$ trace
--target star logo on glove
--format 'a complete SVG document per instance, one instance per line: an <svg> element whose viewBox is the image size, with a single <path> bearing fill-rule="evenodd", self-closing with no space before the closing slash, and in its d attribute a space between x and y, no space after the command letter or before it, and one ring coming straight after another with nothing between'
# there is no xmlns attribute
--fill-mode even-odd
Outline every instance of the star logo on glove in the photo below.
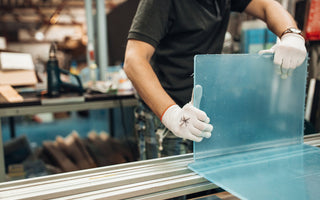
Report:
<svg viewBox="0 0 320 200"><path fill-rule="evenodd" d="M178 124L182 127L184 124L185 126L186 128L187 126L187 125L189 122L190 118L186 118L184 115L180 120L180 124Z"/></svg>

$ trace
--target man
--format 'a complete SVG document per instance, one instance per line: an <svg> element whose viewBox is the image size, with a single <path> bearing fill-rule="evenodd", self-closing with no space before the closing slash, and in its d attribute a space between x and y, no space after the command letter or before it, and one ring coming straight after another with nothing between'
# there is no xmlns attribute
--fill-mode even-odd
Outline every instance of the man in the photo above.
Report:
<svg viewBox="0 0 320 200"><path fill-rule="evenodd" d="M138 92L143 101L147 107L142 111L147 112L149 108L169 131L163 142L165 156L179 154L182 138L198 142L204 138L210 138L213 127L206 114L189 103L191 99L193 86L193 57L197 54L217 54L221 52L230 14L231 11L240 12L245 12L266 22L268 28L280 38L280 42L275 45L270 51L274 53L274 62L283 68L293 69L301 64L306 56L306 52L304 40L300 33L292 16L277 2L273 0L141 0L128 36L125 59L124 70Z"/></svg>

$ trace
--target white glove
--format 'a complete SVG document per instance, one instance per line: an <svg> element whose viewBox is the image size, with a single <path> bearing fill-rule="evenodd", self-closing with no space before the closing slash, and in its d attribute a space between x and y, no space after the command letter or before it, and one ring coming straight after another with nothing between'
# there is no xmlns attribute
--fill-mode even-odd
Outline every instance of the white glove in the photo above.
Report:
<svg viewBox="0 0 320 200"><path fill-rule="evenodd" d="M211 137L211 132L213 129L213 125L209 124L210 120L204 111L202 111L197 108L193 106L194 99L193 97L195 96L195 106L199 107L202 95L202 88L200 85L196 85L193 91L195 94L194 96L192 93L192 98L191 102L184 105L182 109L177 105L172 105L166 110L162 116L161 120L164 125L173 133L178 137L184 138L198 142L202 141L203 137L207 138Z"/></svg>
<svg viewBox="0 0 320 200"><path fill-rule="evenodd" d="M304 38L300 35L293 33L287 33L281 37L281 40L270 49L268 50L263 50L259 52L259 54L268 53L274 53L274 63L281 66L282 68L287 69L294 69L302 64L306 57L307 53L305 45L305 41Z"/></svg>
<svg viewBox="0 0 320 200"><path fill-rule="evenodd" d="M177 105L173 105L166 110L162 117L162 123L174 134L179 137L191 140L198 142L202 141L203 137L207 138L211 137L211 132L213 129L213 125L209 124L210 120L207 116L205 112L198 109L194 107L191 103L188 103L181 108Z"/></svg>

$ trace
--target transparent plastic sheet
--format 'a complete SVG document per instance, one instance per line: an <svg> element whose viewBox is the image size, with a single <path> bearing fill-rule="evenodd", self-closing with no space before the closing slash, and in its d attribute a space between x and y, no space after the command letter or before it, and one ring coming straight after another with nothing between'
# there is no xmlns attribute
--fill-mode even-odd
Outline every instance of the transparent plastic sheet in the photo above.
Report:
<svg viewBox="0 0 320 200"><path fill-rule="evenodd" d="M274 66L272 55L259 55L255 54L243 55L229 55L196 55L195 60L194 85L202 85L202 99L195 97L195 105L199 105L200 109L205 111L210 118L214 128L211 138L205 139L199 143L194 143L194 163L190 164L189 168L221 187L242 199L320 199L320 171L320 149L303 144L304 107L307 67L307 60L285 79L281 78L279 66Z"/></svg>

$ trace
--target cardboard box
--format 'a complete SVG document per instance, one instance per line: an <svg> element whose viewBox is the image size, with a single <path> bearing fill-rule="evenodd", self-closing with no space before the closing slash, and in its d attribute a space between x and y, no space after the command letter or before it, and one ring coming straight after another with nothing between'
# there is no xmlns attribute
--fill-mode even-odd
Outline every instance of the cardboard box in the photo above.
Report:
<svg viewBox="0 0 320 200"><path fill-rule="evenodd" d="M31 55L26 53L17 53L5 52L1 52L0 55L0 68L1 66L0 75L0 85L22 86L30 85L34 85L37 83L37 79Z"/></svg>
<svg viewBox="0 0 320 200"><path fill-rule="evenodd" d="M17 91L9 85L0 85L0 102L12 102L10 103L17 102L23 102L23 97L20 95L19 95Z"/></svg>
<svg viewBox="0 0 320 200"><path fill-rule="evenodd" d="M34 85L38 82L37 81L36 75L34 70L11 70L9 71L0 71L0 85L22 86L29 85Z"/></svg>
<svg viewBox="0 0 320 200"><path fill-rule="evenodd" d="M7 49L6 38L4 37L0 37L0 50L4 50Z"/></svg>
<svg viewBox="0 0 320 200"><path fill-rule="evenodd" d="M4 70L17 70L21 69L30 70L34 70L34 66L31 54L25 53L21 53L5 52L1 52L0 55L0 59L1 69Z"/></svg>

